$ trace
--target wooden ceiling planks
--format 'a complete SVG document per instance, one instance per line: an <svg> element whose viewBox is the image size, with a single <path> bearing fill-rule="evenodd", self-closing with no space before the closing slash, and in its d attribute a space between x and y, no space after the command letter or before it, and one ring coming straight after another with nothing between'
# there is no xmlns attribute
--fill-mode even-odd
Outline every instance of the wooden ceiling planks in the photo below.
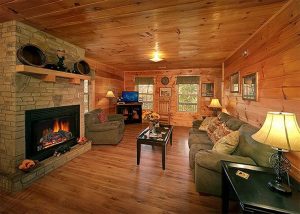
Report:
<svg viewBox="0 0 300 214"><path fill-rule="evenodd" d="M0 2L0 22L14 19L19 20L59 37L86 49L87 55L103 63L114 66L122 70L172 69L198 67L220 67L225 58L253 33L285 4L288 0L247 0L243 1L229 0L220 0L216 1L206 0L202 1L196 0L114 0L110 1L104 0L5 0ZM158 44L159 49L163 54L165 61L154 63L148 60Z"/></svg>

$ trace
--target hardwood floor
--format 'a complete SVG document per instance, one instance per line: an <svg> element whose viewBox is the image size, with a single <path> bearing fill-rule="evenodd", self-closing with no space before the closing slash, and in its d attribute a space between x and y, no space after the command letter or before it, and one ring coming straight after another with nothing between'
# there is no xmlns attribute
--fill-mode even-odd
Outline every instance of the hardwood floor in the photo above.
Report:
<svg viewBox="0 0 300 214"><path fill-rule="evenodd" d="M164 172L161 167L161 148L142 145L141 160L140 166L136 166L136 137L145 125L127 125L124 138L120 144L116 146L93 146L92 150L71 161L65 165L50 173L36 182L29 188L21 192L9 194L0 191L0 213L7 213L126 213L220 213L221 205L221 199L216 197L199 195L196 191L188 164L188 148L187 144L188 134L188 128L182 127L175 127L173 137L173 146L168 145L167 149L166 164L166 169Z"/></svg>

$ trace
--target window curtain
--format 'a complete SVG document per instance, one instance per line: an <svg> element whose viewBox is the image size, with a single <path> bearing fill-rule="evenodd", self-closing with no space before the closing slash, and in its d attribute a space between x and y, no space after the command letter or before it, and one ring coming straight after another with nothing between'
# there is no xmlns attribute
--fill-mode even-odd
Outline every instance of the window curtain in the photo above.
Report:
<svg viewBox="0 0 300 214"><path fill-rule="evenodd" d="M200 80L199 76L177 76L176 81L177 86L179 84L199 84L199 80Z"/></svg>
<svg viewBox="0 0 300 214"><path fill-rule="evenodd" d="M135 85L154 85L154 78L152 77L135 77Z"/></svg>

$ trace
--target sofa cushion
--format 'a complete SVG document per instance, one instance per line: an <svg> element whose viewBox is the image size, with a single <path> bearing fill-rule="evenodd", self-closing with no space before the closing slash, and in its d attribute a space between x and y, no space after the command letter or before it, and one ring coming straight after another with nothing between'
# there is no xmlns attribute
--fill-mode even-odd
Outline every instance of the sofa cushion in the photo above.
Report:
<svg viewBox="0 0 300 214"><path fill-rule="evenodd" d="M98 124L100 123L97 117L97 114L102 110L98 109L96 109L94 110L87 113L86 112L84 117L85 119L85 126L89 127L89 126L94 124Z"/></svg>
<svg viewBox="0 0 300 214"><path fill-rule="evenodd" d="M199 130L203 131L207 131L208 127L210 123L215 117L206 117L201 124L199 128Z"/></svg>
<svg viewBox="0 0 300 214"><path fill-rule="evenodd" d="M109 122L96 124L94 124L89 127L89 131L92 132L103 132L105 131L117 129L122 125L120 121L113 121Z"/></svg>
<svg viewBox="0 0 300 214"><path fill-rule="evenodd" d="M207 134L210 139L212 140L212 138L214 131L215 131L219 128L218 127L222 125L222 122L217 118L213 118L215 119L212 119L208 126L207 130Z"/></svg>
<svg viewBox="0 0 300 214"><path fill-rule="evenodd" d="M222 138L231 133L232 131L227 127L226 126L223 122L221 125L217 127L217 128L212 134L210 137L210 138L213 143L214 144Z"/></svg>
<svg viewBox="0 0 300 214"><path fill-rule="evenodd" d="M221 112L218 116L219 120L223 122L224 123L226 123L230 118L234 118L233 117L223 112Z"/></svg>
<svg viewBox="0 0 300 214"><path fill-rule="evenodd" d="M195 157L196 153L200 151L201 150L208 150L212 149L212 144L193 144L192 146L191 144L189 155L189 160L190 168L193 169L194 169L195 165Z"/></svg>
<svg viewBox="0 0 300 214"><path fill-rule="evenodd" d="M212 150L217 152L219 153L232 154L238 145L239 141L239 131L233 131L216 142L216 144L214 145Z"/></svg>
<svg viewBox="0 0 300 214"><path fill-rule="evenodd" d="M209 150L204 150L196 153L195 158L195 164L206 169L221 173L222 169L221 165L221 161L227 161L241 163L245 164L256 165L254 161L251 158L247 157L238 156L225 154L219 153L215 151Z"/></svg>
<svg viewBox="0 0 300 214"><path fill-rule="evenodd" d="M212 143L208 136L206 132L201 132L198 134L193 134L189 136L188 143L189 147L191 147L191 145L196 144L207 144L212 145Z"/></svg>
<svg viewBox="0 0 300 214"><path fill-rule="evenodd" d="M198 129L200 128L191 128L189 131L189 135L194 134L195 134L204 133L202 132L206 133L206 131L202 131Z"/></svg>
<svg viewBox="0 0 300 214"><path fill-rule="evenodd" d="M243 124L244 124L246 123L236 118L233 117L231 118L226 122L226 126L232 130L235 131L239 129Z"/></svg>
<svg viewBox="0 0 300 214"><path fill-rule="evenodd" d="M270 167L269 159L271 155L276 151L269 146L264 144L262 144L252 139L252 134L256 133L259 129L255 127L248 124L245 124L241 126L239 130L240 134L239 140L239 144L234 154L252 158L258 166Z"/></svg>

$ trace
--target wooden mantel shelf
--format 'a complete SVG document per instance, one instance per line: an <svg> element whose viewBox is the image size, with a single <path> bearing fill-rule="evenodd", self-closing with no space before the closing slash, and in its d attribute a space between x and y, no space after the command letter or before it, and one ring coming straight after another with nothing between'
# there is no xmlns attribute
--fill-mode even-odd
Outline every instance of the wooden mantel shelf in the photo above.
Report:
<svg viewBox="0 0 300 214"><path fill-rule="evenodd" d="M91 80L91 77L89 76L71 73L64 72L60 71L53 70L42 68L32 66L24 65L17 65L16 68L16 72L30 75L34 75L38 77L42 80L48 82L56 82L56 77L60 77L69 79L69 82L73 84L80 84L80 81L83 80Z"/></svg>

